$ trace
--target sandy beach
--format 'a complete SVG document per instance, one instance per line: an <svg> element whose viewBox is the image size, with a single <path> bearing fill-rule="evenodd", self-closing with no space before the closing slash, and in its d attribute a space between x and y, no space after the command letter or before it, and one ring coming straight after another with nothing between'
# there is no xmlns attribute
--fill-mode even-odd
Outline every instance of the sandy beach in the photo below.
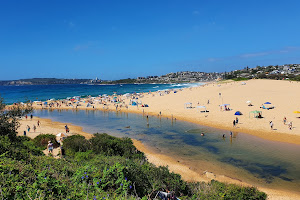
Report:
<svg viewBox="0 0 300 200"><path fill-rule="evenodd" d="M81 99L75 106L73 101L69 101L61 105L58 100L50 109L75 109L108 110L122 112L143 113L144 115L155 116L160 115L164 117L187 121L230 131L236 131L251 134L265 139L296 144L300 144L300 122L299 115L293 112L300 109L300 104L298 100L300 97L300 83L287 81L275 80L251 80L243 82L232 82L210 83L203 86L183 89L183 90L152 92L130 96L120 95L120 96L100 98L97 102L97 98L93 98ZM150 162L156 165L168 165L171 170L182 175L183 179L189 181L207 181L213 179L233 183L246 185L248 184L222 175L217 175L207 171L200 174L190 169L173 158L153 152L140 142L135 140L134 143L137 148L145 153ZM296 194L292 194L288 192L259 188L268 193L272 199L300 199ZM44 126L52 127L52 131L48 129L44 130L37 128L37 132L45 133L50 132L56 133L64 131L64 124L42 119ZM80 127L68 125L74 132L90 137L90 134L84 133ZM255 118L252 112L255 110L262 111L262 118ZM224 111L224 108L220 109L221 104L229 104L230 111ZM33 104L36 109L49 109L48 107ZM205 106L209 112L200 112L205 109L198 109L197 106ZM275 107L272 109L264 109L260 108L262 105ZM239 123L233 128L233 121L238 117ZM238 116L234 115L236 111L240 111L243 115ZM185 108L185 103L191 103L191 108ZM288 126L288 122L292 122L292 130ZM131 106L133 101L137 102L137 106ZM270 120L274 125L273 129L270 128ZM247 101L251 101L252 106L248 106ZM282 122L285 116L287 120L286 123ZM114 98L118 100L118 103L113 102ZM272 104L263 104L268 101ZM141 107L146 104L150 107ZM22 124L20 129L25 128ZM28 119L26 123L31 122Z"/></svg>
<svg viewBox="0 0 300 200"><path fill-rule="evenodd" d="M120 95L113 98L120 100L119 104L112 102L113 96L99 100L96 98L91 99L89 104L87 99L81 99L75 106L74 102L69 101L64 104L60 103L59 107L54 106L50 109L83 109L106 110L126 112L141 113L155 116L160 115L164 117L182 120L231 131L247 133L266 139L276 141L300 144L300 114L293 113L300 110L300 104L298 100L300 97L300 83L280 80L251 80L243 82L232 82L211 83L201 86L179 90L166 92L162 91L145 93L133 96L128 96ZM255 118L251 111L262 111L262 118ZM224 111L224 107L220 108L221 104L228 104L229 111ZM49 109L49 107L42 106L34 104L34 108L39 109L44 108ZM233 121L238 117L239 123L233 128ZM197 106L205 106L208 112L202 112L203 108L197 108ZM272 109L265 109L259 108L263 105L269 107L275 107ZM238 116L234 115L236 111L240 111L243 115ZM191 103L191 108L185 108L185 103ZM138 102L137 106L129 105L134 101ZM292 121L292 129L290 130L288 124ZM247 101L251 101L252 106L248 106ZM270 128L270 120L273 124L273 129ZM285 116L287 123L282 122ZM140 107L146 104L150 107ZM263 104L268 101L272 104Z"/></svg>
<svg viewBox="0 0 300 200"><path fill-rule="evenodd" d="M213 173L208 170L201 173L195 172L188 166L178 162L176 158L154 152L150 148L146 146L140 141L133 139L134 144L138 150L144 152L149 162L150 162L157 166L167 166L172 171L181 175L184 180L189 181L204 181L206 182L212 180L212 179L224 182L236 184L246 186L251 186L251 185L236 179L231 178L224 175L216 174ZM27 124L31 127L30 133L26 132L28 137L33 138L40 134L51 134L55 135L60 132L66 132L64 127L66 124L59 122L55 122L49 119L46 119L35 117L34 116L32 120L28 118L27 121L24 117L21 121L21 125L18 131L18 135L23 135L23 131L26 130L27 132ZM268 195L268 199L282 199L286 200L291 199L291 200L300 198L300 195L292 193L288 191L284 191L274 190L266 188L259 188L260 190L266 192ZM87 138L91 138L93 134L83 132L81 127L69 123L67 124L70 129L69 135L78 134L85 136ZM37 127L35 133L32 128L35 124ZM38 120L40 122L40 126L38 128L37 124ZM43 152L47 155L47 149ZM57 155L56 158L60 158Z"/></svg>
<svg viewBox="0 0 300 200"><path fill-rule="evenodd" d="M270 140L300 144L300 119L300 115L292 112L300 109L300 104L298 100L300 97L300 83L296 82L269 80L248 80L243 86L242 82L232 82L220 84L217 83L209 84L205 86L186 89L177 93L171 93L163 96L155 95L156 96L147 95L142 99L143 103L149 104L149 108L134 108L130 107L130 110L141 113L144 112L150 115L156 115L161 112L163 116L176 118L182 120L231 131L237 131L255 135L262 138ZM262 119L252 117L254 114L250 112L255 110L262 111ZM266 102L270 102L274 109L263 109L259 108ZM221 111L219 105L229 104L230 111ZM194 107L199 106L205 106L209 112L204 112ZM192 103L192 108L185 109L184 104L188 102ZM239 118L239 122L236 127L233 127L233 121L237 117ZM234 115L236 111L240 111L244 115L236 116ZM292 121L293 127L291 131L287 124ZM274 125L273 130L271 130L269 123L271 120ZM286 124L282 123L285 116L287 120ZM248 106L247 101L251 101L252 106Z"/></svg>

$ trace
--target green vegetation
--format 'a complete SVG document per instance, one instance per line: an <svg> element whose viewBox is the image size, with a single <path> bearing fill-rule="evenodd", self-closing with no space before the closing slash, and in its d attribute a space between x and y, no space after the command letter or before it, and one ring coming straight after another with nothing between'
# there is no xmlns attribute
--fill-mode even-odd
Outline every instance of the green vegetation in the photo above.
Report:
<svg viewBox="0 0 300 200"><path fill-rule="evenodd" d="M0 199L130 199L153 199L158 191L172 190L181 199L266 199L266 194L252 187L242 187L230 184L226 184L215 181L208 183L189 183L182 180L180 175L169 172L168 167L156 167L147 161L143 153L137 150L133 145L131 139L127 138L117 138L104 134L97 134L88 141L83 136L75 135L65 139L63 148L66 150L66 156L62 159L55 159L50 156L45 156L40 149L45 147L44 140L53 139L48 135L37 136L34 140L23 136L17 138L15 129L1 129L12 122L13 116L6 118L1 114L0 151ZM17 112L19 116L27 112ZM3 113L5 113L3 105L2 108Z"/></svg>
<svg viewBox="0 0 300 200"><path fill-rule="evenodd" d="M56 148L60 145L59 144L56 140L56 136L51 134L41 134L36 137L35 137L33 141L36 146L42 148L42 149L46 149L48 144L48 141L51 141L53 143L53 147Z"/></svg>
<svg viewBox="0 0 300 200"><path fill-rule="evenodd" d="M238 81L244 81L249 80L249 78L245 78L239 77L238 78L234 78L231 80Z"/></svg>

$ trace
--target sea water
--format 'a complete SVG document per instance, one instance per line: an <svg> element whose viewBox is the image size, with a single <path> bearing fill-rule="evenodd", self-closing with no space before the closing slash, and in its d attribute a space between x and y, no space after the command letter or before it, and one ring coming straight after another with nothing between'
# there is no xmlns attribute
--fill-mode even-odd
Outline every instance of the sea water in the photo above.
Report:
<svg viewBox="0 0 300 200"><path fill-rule="evenodd" d="M47 118L65 123L70 123L81 126L85 132L94 133L107 133L114 136L121 137L128 137L140 140L147 146L155 151L172 157L181 163L187 165L193 170L201 174L205 170L220 174L258 186L276 189L284 189L298 192L300 185L300 145L289 144L265 140L254 136L237 132L233 132L233 137L231 138L228 131L202 126L197 124L153 116L147 117L143 115L119 112L107 112L91 110L36 110L35 115L43 118ZM204 132L204 136L200 135Z"/></svg>
<svg viewBox="0 0 300 200"><path fill-rule="evenodd" d="M137 93L162 90L173 89L177 89L202 85L205 83L187 83L185 84L127 84L105 85L92 85L82 84L60 85L35 85L13 86L0 86L0 96L4 98L4 103L11 104L16 102L37 101L43 101L54 98L55 99L64 99L68 97L79 96L84 97L90 95L95 97L104 94L111 95L115 93L119 94L132 93L136 92Z"/></svg>

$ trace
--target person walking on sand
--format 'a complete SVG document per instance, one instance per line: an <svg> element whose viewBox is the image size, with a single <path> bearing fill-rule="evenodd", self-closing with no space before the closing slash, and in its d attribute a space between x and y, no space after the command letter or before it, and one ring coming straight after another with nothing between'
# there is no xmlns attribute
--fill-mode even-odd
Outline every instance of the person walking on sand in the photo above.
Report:
<svg viewBox="0 0 300 200"><path fill-rule="evenodd" d="M289 122L288 126L291 131L292 129L292 122Z"/></svg>
<svg viewBox="0 0 300 200"><path fill-rule="evenodd" d="M238 120L239 120L237 116L236 118L236 124L238 124Z"/></svg>
<svg viewBox="0 0 300 200"><path fill-rule="evenodd" d="M30 131L30 127L31 126L27 125L28 134Z"/></svg>
<svg viewBox="0 0 300 200"><path fill-rule="evenodd" d="M233 127L237 126L236 125L236 121L234 119L233 121Z"/></svg>
<svg viewBox="0 0 300 200"><path fill-rule="evenodd" d="M38 128L40 125L40 121L38 119L37 124Z"/></svg>
<svg viewBox="0 0 300 200"><path fill-rule="evenodd" d="M285 116L283 119L284 126L285 125L286 125L287 120Z"/></svg>
<svg viewBox="0 0 300 200"><path fill-rule="evenodd" d="M28 117L29 116L25 115L26 121Z"/></svg>
<svg viewBox="0 0 300 200"><path fill-rule="evenodd" d="M66 134L67 132L68 134L69 129L67 125L65 125Z"/></svg>
<svg viewBox="0 0 300 200"><path fill-rule="evenodd" d="M30 117L32 121L33 118L33 115L31 113Z"/></svg>
<svg viewBox="0 0 300 200"><path fill-rule="evenodd" d="M36 127L37 126L33 125L34 133L36 131Z"/></svg>
<svg viewBox="0 0 300 200"><path fill-rule="evenodd" d="M230 132L230 137L231 139L233 134L231 130Z"/></svg>
<svg viewBox="0 0 300 200"><path fill-rule="evenodd" d="M271 130L273 130L273 122L271 121L269 122Z"/></svg>

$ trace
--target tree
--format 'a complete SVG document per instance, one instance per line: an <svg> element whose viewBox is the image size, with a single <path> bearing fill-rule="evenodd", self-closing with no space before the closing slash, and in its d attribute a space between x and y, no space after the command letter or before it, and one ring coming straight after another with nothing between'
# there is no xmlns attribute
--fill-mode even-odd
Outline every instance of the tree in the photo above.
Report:
<svg viewBox="0 0 300 200"><path fill-rule="evenodd" d="M33 111L31 104L16 104L7 106L4 102L2 97L0 97L0 136L7 136L11 139L13 139L16 137L17 131L20 125L19 121L21 117Z"/></svg>

